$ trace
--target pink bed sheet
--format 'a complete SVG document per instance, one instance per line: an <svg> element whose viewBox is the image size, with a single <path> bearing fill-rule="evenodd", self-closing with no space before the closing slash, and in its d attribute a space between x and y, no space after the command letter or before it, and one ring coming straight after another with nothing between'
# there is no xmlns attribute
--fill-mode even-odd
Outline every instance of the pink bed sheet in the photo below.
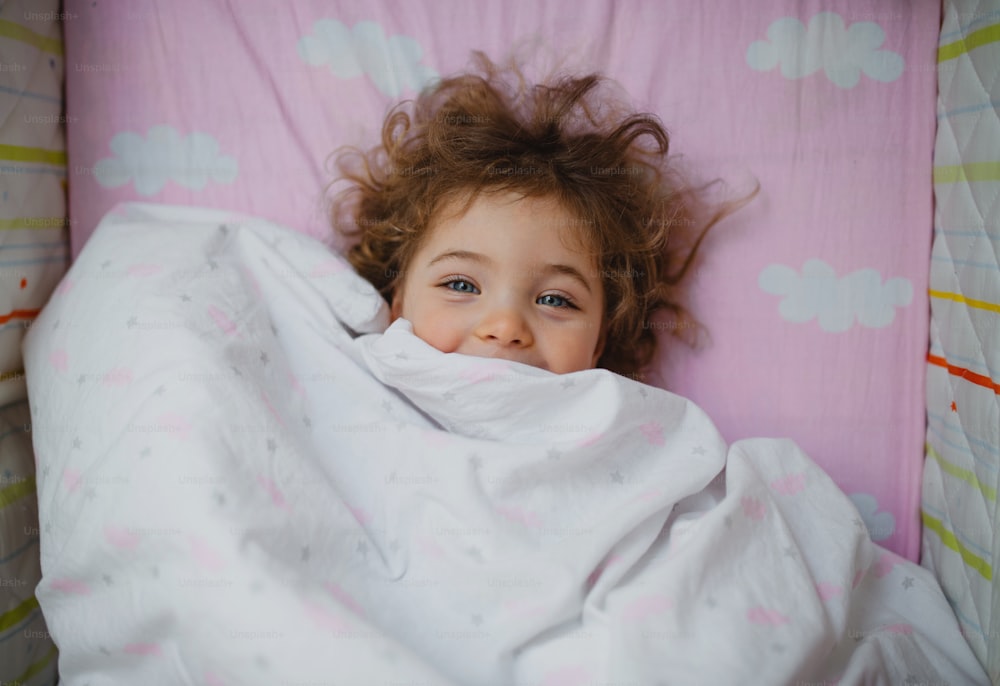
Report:
<svg viewBox="0 0 1000 686"><path fill-rule="evenodd" d="M918 509L924 434L924 377L928 328L927 283L932 215L931 159L935 121L935 54L939 17L936 3L763 0L754 3L569 0L480 3L446 0L297 0L293 2L198 0L66 0L67 107L72 251L77 255L102 215L120 201L139 200L217 207L263 216L314 236L330 238L323 197L329 155L338 145L373 145L386 110L434 77L466 69L473 48L499 59L513 50L530 57L530 75L558 61L573 71L601 70L621 83L638 107L661 115L687 168L702 179L723 177L737 194L759 179L763 191L751 205L716 228L693 286L695 312L712 333L707 347L689 351L664 336L656 381L702 405L729 441L752 436L790 436L853 498L873 539L914 560L919 552Z"/></svg>

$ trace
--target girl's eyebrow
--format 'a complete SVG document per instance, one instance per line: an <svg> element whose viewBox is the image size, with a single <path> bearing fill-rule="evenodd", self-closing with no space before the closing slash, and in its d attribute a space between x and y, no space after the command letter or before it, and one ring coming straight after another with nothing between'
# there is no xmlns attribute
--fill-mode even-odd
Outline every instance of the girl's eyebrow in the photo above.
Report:
<svg viewBox="0 0 1000 686"><path fill-rule="evenodd" d="M464 259L486 265L493 265L493 260L484 254L458 249L445 251L434 258L427 264L428 268L441 261L448 259ZM552 263L548 263L541 270L541 274L545 275L552 274L562 274L577 280L592 296L592 289L581 272L571 265Z"/></svg>

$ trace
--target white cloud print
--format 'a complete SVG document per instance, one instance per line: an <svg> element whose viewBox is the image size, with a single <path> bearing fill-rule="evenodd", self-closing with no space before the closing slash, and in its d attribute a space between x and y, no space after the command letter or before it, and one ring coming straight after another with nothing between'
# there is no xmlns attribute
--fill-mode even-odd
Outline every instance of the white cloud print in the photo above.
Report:
<svg viewBox="0 0 1000 686"><path fill-rule="evenodd" d="M855 22L847 29L840 14L832 12L820 12L810 19L808 28L796 17L783 17L772 22L767 31L767 40L754 41L748 48L746 59L749 66L758 71L769 71L780 64L782 76L789 79L803 78L822 68L830 81L842 88L852 88L859 82L861 72L878 81L890 82L900 77L904 68L904 61L901 55L892 51L879 49L886 38L882 28L875 22Z"/></svg>
<svg viewBox="0 0 1000 686"><path fill-rule="evenodd" d="M890 512L878 510L878 503L876 498L869 494L860 492L848 495L859 512L872 540L877 542L888 538L895 532L895 518Z"/></svg>
<svg viewBox="0 0 1000 686"><path fill-rule="evenodd" d="M822 260L812 259L805 262L801 275L788 265L770 264L761 271L758 278L758 286L769 294L783 296L778 311L786 321L801 323L817 318L821 329L830 332L842 332L850 329L856 323L871 328L881 328L891 325L895 316L895 308L909 305L913 298L913 286L909 279L895 277L883 282L879 271L872 269L861 269L838 278L833 268Z"/></svg>
<svg viewBox="0 0 1000 686"><path fill-rule="evenodd" d="M136 192L144 196L151 196L161 191L169 180L195 190L203 190L210 180L221 183L231 183L239 173L236 158L220 154L218 141L209 134L198 132L183 136L170 125L158 125L150 128L145 138L131 131L117 133L108 144L115 156L99 160L94 169L96 179L103 186L112 188L134 181Z"/></svg>
<svg viewBox="0 0 1000 686"><path fill-rule="evenodd" d="M405 89L419 91L430 81L438 77L437 73L429 67L419 63L423 55L423 49L417 40L403 35L394 35L387 38L380 24L372 21L362 21L357 23L352 30L342 23L332 19L321 19L314 23L312 33L301 38L297 45L299 55L307 63L314 66L328 65L336 76L347 79L367 74L382 93L395 98Z"/></svg>

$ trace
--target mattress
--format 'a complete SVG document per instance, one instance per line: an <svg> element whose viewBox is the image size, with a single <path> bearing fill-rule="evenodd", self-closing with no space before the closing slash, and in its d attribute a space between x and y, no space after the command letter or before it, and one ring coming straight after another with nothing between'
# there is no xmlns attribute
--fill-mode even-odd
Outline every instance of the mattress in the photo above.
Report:
<svg viewBox="0 0 1000 686"><path fill-rule="evenodd" d="M605 0L477 4L453 1L378 2L301 0L281 6L260 0L232 3L186 0L142 3L66 0L74 20L65 45L74 72L67 82L72 250L77 255L100 218L122 200L197 205L262 216L341 248L327 218L332 153L339 145L373 146L387 110L437 78L467 68L473 48L497 60L515 55L534 79L558 69L576 72L599 70L618 82L637 108L658 113L671 133L676 163L694 180L724 179L724 196L740 197L759 180L763 191L751 205L714 228L691 286L691 307L710 333L694 351L675 342L665 321L648 322L664 335L649 381L691 398L707 411L728 441L755 436L792 437L852 499L874 540L913 560L920 550L918 508L924 432L924 372L928 319L925 303L932 217L930 167L933 141L934 53L940 11L931 3L852 1L818 3L766 0L747 6L720 0L689 4L636 1L625 10Z"/></svg>
<svg viewBox="0 0 1000 686"><path fill-rule="evenodd" d="M1000 2L945 1L939 52L938 129L934 162L935 224L930 271L931 321L927 373L927 407L926 460L921 511L924 526L922 563L936 572L969 641L995 683L1000 682L1000 589L995 576L1000 567L1000 530L996 498L1000 479L1000 405L997 401L1000 375L1000 260L998 251L1000 206Z"/></svg>
<svg viewBox="0 0 1000 686"><path fill-rule="evenodd" d="M58 0L10 0L0 4L0 683L24 686L49 686L56 681L57 653L34 592L41 576L39 560L39 532L31 425L21 350L21 341L69 265L69 251L65 196L66 154L62 89L64 65Z"/></svg>

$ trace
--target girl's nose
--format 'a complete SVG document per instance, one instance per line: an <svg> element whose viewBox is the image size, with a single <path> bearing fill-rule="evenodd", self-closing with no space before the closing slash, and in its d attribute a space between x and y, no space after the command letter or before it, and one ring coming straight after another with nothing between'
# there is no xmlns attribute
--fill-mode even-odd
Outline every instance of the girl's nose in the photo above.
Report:
<svg viewBox="0 0 1000 686"><path fill-rule="evenodd" d="M525 347L533 343L533 339L525 318L513 308L494 308L484 316L476 330L476 335L484 341L499 345Z"/></svg>

